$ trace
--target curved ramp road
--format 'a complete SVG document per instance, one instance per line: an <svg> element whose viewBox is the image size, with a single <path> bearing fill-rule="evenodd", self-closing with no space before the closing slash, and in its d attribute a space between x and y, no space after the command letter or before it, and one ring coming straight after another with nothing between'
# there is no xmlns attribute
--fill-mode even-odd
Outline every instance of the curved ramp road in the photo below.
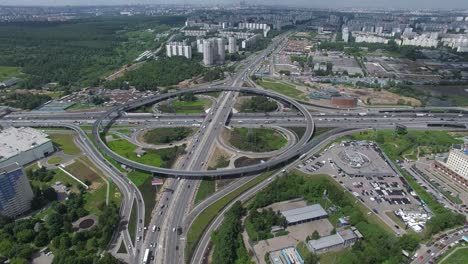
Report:
<svg viewBox="0 0 468 264"><path fill-rule="evenodd" d="M137 169L153 173L171 176L192 178L196 178L220 176L225 176L242 175L259 172L269 169L282 164L297 156L301 155L307 151L303 147L312 136L314 131L314 124L313 117L306 108L299 103L293 100L288 97L274 92L252 88L224 86L218 86L209 88L199 88L188 90L175 92L156 96L144 98L131 102L127 104L115 107L110 110L97 119L93 126L92 133L96 139L97 147L102 151L120 163L131 167ZM215 91L230 91L257 94L267 96L284 102L294 107L300 111L305 119L306 130L303 137L292 147L277 157L264 163L240 168L211 171L191 171L170 169L162 168L146 165L133 161L127 159L117 154L110 149L100 137L100 128L104 126L104 121L112 120L120 115L120 113L126 111L137 108L144 105L164 100L181 95L190 91L197 94Z"/></svg>

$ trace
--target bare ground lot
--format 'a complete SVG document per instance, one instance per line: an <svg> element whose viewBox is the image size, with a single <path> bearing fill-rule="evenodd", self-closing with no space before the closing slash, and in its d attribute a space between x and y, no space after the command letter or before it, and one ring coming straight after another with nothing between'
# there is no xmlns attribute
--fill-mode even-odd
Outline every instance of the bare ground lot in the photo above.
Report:
<svg viewBox="0 0 468 264"><path fill-rule="evenodd" d="M405 101L405 103L411 103L412 106L420 106L421 102L414 98L403 96L398 95L385 90L377 91L371 88L354 88L342 85L320 84L313 84L316 86L323 88L334 88L338 90L347 94L348 95L358 97L361 101L366 103L369 99L372 105L397 105L400 99Z"/></svg>

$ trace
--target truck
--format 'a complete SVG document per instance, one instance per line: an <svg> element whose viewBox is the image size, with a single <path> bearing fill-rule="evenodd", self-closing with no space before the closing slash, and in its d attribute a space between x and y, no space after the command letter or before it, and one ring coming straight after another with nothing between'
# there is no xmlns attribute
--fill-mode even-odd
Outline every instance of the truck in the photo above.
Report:
<svg viewBox="0 0 468 264"><path fill-rule="evenodd" d="M152 230L153 234L156 230L156 225L153 225Z"/></svg>
<svg viewBox="0 0 468 264"><path fill-rule="evenodd" d="M416 117L423 117L427 115L426 113L416 113Z"/></svg>
<svg viewBox="0 0 468 264"><path fill-rule="evenodd" d="M361 112L357 115L362 116L367 116L367 113L365 112Z"/></svg>
<svg viewBox="0 0 468 264"><path fill-rule="evenodd" d="M150 251L148 247L145 251L142 263L145 264L149 263L148 261L150 253Z"/></svg>

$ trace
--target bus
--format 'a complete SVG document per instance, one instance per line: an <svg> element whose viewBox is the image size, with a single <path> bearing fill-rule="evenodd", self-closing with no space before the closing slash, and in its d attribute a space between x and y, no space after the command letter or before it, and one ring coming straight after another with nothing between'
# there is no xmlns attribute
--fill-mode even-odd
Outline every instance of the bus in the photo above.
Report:
<svg viewBox="0 0 468 264"><path fill-rule="evenodd" d="M149 263L148 261L150 253L150 249L148 247L145 251L143 259L143 262L141 263L145 264Z"/></svg>

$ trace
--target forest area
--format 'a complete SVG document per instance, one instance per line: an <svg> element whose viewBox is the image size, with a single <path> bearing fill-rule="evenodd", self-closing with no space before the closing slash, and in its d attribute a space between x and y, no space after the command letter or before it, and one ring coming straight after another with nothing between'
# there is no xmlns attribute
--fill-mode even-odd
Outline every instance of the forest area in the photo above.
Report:
<svg viewBox="0 0 468 264"><path fill-rule="evenodd" d="M0 25L0 66L20 67L22 72L26 74L26 79L21 83L20 88L31 89L37 89L50 82L58 82L59 88L64 89L75 87L84 87L89 85L98 84L103 75L107 74L123 65L130 63L142 52L148 49L156 48L161 43L154 41L154 34L168 30L175 26L182 25L185 18L181 16L163 16L155 17L147 16L117 17L111 16L73 19L65 22L29 22L4 24Z"/></svg>

